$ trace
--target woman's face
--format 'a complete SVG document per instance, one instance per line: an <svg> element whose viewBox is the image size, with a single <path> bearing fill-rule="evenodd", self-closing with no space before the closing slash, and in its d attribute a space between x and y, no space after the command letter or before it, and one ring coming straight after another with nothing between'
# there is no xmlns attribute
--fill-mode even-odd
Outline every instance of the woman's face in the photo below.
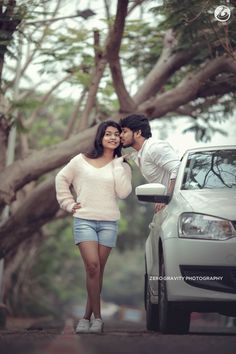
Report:
<svg viewBox="0 0 236 354"><path fill-rule="evenodd" d="M120 133L118 129L112 126L108 126L105 131L105 133L103 137L102 142L104 149L111 149L113 150L117 148L120 144Z"/></svg>

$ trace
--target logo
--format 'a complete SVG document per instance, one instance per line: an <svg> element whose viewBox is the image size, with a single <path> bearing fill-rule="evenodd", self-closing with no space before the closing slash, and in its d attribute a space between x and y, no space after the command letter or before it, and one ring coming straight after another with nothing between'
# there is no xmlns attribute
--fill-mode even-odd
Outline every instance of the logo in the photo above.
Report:
<svg viewBox="0 0 236 354"><path fill-rule="evenodd" d="M214 14L214 15L216 19L217 20L221 22L225 22L228 21L231 15L231 11L230 8L224 5L220 5L222 6L219 6L215 9Z"/></svg>

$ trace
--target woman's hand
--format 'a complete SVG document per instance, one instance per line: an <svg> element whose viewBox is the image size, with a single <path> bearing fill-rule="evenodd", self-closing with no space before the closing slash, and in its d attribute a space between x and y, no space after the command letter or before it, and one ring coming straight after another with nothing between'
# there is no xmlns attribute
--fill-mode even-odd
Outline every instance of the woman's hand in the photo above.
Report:
<svg viewBox="0 0 236 354"><path fill-rule="evenodd" d="M81 203L75 203L72 209L72 211L73 215L76 211L76 210L81 208Z"/></svg>
<svg viewBox="0 0 236 354"><path fill-rule="evenodd" d="M128 154L125 154L121 156L123 158L123 162L124 160L128 161L131 155L131 153L126 153Z"/></svg>
<svg viewBox="0 0 236 354"><path fill-rule="evenodd" d="M126 160L127 161L130 155L131 154L126 153L128 154L121 155L123 156L118 157L113 160L115 163L122 163Z"/></svg>

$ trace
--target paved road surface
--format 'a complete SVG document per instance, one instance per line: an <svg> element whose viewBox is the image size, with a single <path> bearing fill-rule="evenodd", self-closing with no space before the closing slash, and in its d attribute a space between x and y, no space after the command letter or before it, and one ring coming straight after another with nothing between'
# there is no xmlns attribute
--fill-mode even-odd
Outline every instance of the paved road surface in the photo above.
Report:
<svg viewBox="0 0 236 354"><path fill-rule="evenodd" d="M174 354L178 353L185 354L236 354L236 328L217 327L214 323L209 324L199 321L195 321L191 326L190 334L186 335L164 335L153 332L147 332L145 328L145 323L138 323L115 321L110 321L106 322L104 334L100 335L93 335L89 334L79 335L74 335L74 327L75 323L72 319L68 319L65 324L52 322L38 323L22 322L18 324L13 321L8 323L8 329L0 331L0 353L3 354L134 354L157 354Z"/></svg>

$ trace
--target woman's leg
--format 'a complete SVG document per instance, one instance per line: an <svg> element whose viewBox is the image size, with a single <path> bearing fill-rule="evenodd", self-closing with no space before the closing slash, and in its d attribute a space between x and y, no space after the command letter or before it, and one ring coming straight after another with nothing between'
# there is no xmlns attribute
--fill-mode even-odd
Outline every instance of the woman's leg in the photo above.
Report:
<svg viewBox="0 0 236 354"><path fill-rule="evenodd" d="M106 263L112 249L112 248L99 244L98 248L99 252L100 270L100 292L102 291L103 275Z"/></svg>
<svg viewBox="0 0 236 354"><path fill-rule="evenodd" d="M98 251L100 267L100 274L99 278L100 292L100 294L102 289L103 275L105 266L110 253L112 249L112 248L104 246L105 245L98 244ZM93 311L92 312L92 307L88 296L87 301L86 308L84 318L89 319L90 319L91 316Z"/></svg>
<svg viewBox="0 0 236 354"><path fill-rule="evenodd" d="M100 305L100 270L99 247L97 241L84 241L79 244L79 249L84 262L86 273L86 283L88 295L89 302L89 306L87 306L89 310L88 312L86 311L84 318L90 319L91 315L91 312L93 312L95 318L101 318Z"/></svg>

